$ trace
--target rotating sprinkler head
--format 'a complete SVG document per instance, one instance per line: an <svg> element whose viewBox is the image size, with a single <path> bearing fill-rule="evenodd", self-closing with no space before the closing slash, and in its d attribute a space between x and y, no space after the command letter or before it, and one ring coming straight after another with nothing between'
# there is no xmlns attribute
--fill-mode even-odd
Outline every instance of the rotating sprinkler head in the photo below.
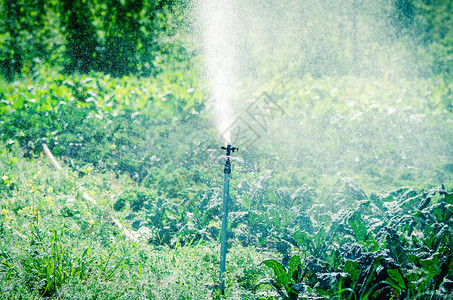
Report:
<svg viewBox="0 0 453 300"><path fill-rule="evenodd" d="M221 148L222 150L226 150L226 155L228 158L231 154L232 151L234 154L234 152L239 150L240 149L236 147L232 147L229 143L226 147L222 146Z"/></svg>
<svg viewBox="0 0 453 300"><path fill-rule="evenodd" d="M238 151L238 147L233 147L229 144L225 147L221 147L222 150L226 150L226 160L224 168L225 177L224 180L223 203L223 215L221 237L221 243L220 266L220 273L219 277L220 283L220 289L223 296L225 288L225 284L224 280L222 276L225 271L226 260L227 242L227 227L228 219L227 221L228 213L229 187L230 176L231 172L231 165L230 158L232 152Z"/></svg>
<svg viewBox="0 0 453 300"><path fill-rule="evenodd" d="M224 172L226 174L230 174L231 172L231 164L230 160L231 152L239 151L237 147L233 147L229 144L225 147L221 147L222 150L226 150L226 156L227 158L225 163Z"/></svg>

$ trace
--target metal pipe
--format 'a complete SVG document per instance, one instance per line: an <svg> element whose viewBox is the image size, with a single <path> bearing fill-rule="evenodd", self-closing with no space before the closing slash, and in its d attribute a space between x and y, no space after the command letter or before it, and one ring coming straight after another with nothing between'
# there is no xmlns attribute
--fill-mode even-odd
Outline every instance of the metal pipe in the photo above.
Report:
<svg viewBox="0 0 453 300"><path fill-rule="evenodd" d="M220 269L220 274L219 278L220 282L220 289L223 296L224 294L225 286L225 282L222 275L225 271L226 260L227 242L227 235L228 213L228 209L229 189L230 173L225 173L224 183L223 200L223 218L222 222L221 241Z"/></svg>
<svg viewBox="0 0 453 300"><path fill-rule="evenodd" d="M224 168L224 179L223 202L223 216L222 221L221 242L220 265L220 275L219 273L220 288L222 295L224 295L225 287L225 282L223 277L223 273L225 272L226 261L227 243L227 236L228 214L229 188L229 185L231 173L231 169L230 154L238 150L238 148L227 145L227 147L221 147L221 149L226 150L226 160Z"/></svg>

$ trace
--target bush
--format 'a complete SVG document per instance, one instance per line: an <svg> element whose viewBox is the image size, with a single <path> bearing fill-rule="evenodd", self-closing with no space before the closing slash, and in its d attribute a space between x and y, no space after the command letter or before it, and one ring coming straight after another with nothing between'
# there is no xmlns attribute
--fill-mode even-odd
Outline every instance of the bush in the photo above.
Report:
<svg viewBox="0 0 453 300"><path fill-rule="evenodd" d="M113 208L116 211L120 211L124 210L124 209L126 205L126 199L122 198L120 198L114 203Z"/></svg>
<svg viewBox="0 0 453 300"><path fill-rule="evenodd" d="M145 188L132 188L128 189L121 194L115 203L113 207L115 211L120 211L124 209L126 205L126 202L129 202L131 210L135 212L139 211L143 208L145 201L148 201L157 197L157 193L153 190Z"/></svg>

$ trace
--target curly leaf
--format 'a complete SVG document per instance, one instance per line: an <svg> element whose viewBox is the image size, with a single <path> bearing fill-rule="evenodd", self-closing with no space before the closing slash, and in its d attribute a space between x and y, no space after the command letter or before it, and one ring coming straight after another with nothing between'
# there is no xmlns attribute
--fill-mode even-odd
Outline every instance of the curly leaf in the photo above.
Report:
<svg viewBox="0 0 453 300"><path fill-rule="evenodd" d="M300 256L296 255L295 255L291 257L288 263L288 277L290 281L291 277L293 280L297 281L298 272L297 274L297 272L299 268L299 265L301 265L301 260Z"/></svg>
<svg viewBox="0 0 453 300"><path fill-rule="evenodd" d="M367 233L367 228L366 226L363 222L359 214L355 213L349 218L348 223L351 227L358 242L359 241L365 242L366 241Z"/></svg>
<svg viewBox="0 0 453 300"><path fill-rule="evenodd" d="M260 265L263 264L273 270L275 275L275 281L278 286L283 286L286 290L288 287L289 283L288 276L283 265L276 260L274 259L268 259L261 262Z"/></svg>
<svg viewBox="0 0 453 300"><path fill-rule="evenodd" d="M389 276L389 280L390 280L398 286L398 288L403 289L405 289L405 285L404 280L402 276L399 271L400 270L394 269L387 269L387 272Z"/></svg>
<svg viewBox="0 0 453 300"><path fill-rule="evenodd" d="M296 241L298 245L309 247L308 246L313 243L313 239L311 235L304 231L297 230L293 235L294 240Z"/></svg>
<svg viewBox="0 0 453 300"><path fill-rule="evenodd" d="M453 192L445 192L444 195L445 199L448 204L453 204Z"/></svg>
<svg viewBox="0 0 453 300"><path fill-rule="evenodd" d="M358 261L347 260L343 269L343 271L349 274L350 274L352 280L355 282L358 280L359 272L359 270Z"/></svg>

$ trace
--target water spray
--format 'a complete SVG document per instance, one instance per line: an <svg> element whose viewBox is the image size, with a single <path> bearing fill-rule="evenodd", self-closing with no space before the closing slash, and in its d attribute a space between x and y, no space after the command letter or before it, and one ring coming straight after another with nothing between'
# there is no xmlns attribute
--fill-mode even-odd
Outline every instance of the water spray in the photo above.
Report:
<svg viewBox="0 0 453 300"><path fill-rule="evenodd" d="M230 157L232 152L238 151L238 147L233 147L229 144L225 147L221 147L222 150L226 150L226 161L224 167L224 173L225 175L224 180L223 203L223 215L221 237L221 243L220 266L220 273L219 277L220 283L220 288L222 295L224 295L225 285L224 280L222 276L225 271L226 260L227 244L227 236L228 210L229 190L229 186L231 170L231 164Z"/></svg>

